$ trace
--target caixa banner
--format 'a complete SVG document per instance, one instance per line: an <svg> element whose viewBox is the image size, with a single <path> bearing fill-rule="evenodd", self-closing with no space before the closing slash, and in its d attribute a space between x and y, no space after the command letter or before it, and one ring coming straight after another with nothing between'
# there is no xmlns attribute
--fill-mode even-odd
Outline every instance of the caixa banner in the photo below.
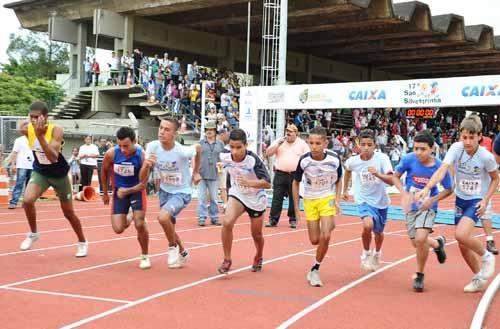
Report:
<svg viewBox="0 0 500 329"><path fill-rule="evenodd" d="M375 108L398 107L402 108L433 107L479 106L500 104L500 76L477 76L473 77L387 81L300 85L275 86L259 87L246 87L241 90L251 90L254 98L252 102L255 107L265 109L311 109L346 108Z"/></svg>

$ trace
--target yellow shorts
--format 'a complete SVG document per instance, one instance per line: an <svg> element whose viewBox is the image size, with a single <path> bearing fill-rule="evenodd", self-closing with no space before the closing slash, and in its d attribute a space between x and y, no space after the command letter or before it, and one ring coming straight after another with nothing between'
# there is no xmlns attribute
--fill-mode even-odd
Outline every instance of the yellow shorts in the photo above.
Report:
<svg viewBox="0 0 500 329"><path fill-rule="evenodd" d="M332 195L327 197L318 199L304 199L304 209L307 221L318 221L321 217L336 216L335 201L335 196Z"/></svg>

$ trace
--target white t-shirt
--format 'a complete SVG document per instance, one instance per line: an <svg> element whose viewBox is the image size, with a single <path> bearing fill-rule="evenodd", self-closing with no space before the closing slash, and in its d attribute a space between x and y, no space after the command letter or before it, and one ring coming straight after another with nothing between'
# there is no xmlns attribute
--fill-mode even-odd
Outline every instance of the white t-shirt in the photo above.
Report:
<svg viewBox="0 0 500 329"><path fill-rule="evenodd" d="M229 106L231 102L231 98L227 93L223 93L221 96L221 107L227 107Z"/></svg>
<svg viewBox="0 0 500 329"><path fill-rule="evenodd" d="M28 138L25 136L21 136L15 140L13 148L13 152L17 152L16 167L18 169L33 169L33 164L34 158L33 153L29 146Z"/></svg>
<svg viewBox="0 0 500 329"><path fill-rule="evenodd" d="M458 197L464 200L482 199L485 196L491 182L489 173L497 170L498 166L492 153L491 153L483 147L479 146L476 152L471 156L466 152L462 142L457 142L451 145L442 163L450 165L454 164L455 172L455 192Z"/></svg>
<svg viewBox="0 0 500 329"><path fill-rule="evenodd" d="M325 114L325 120L327 121L331 121L332 117L332 113L331 111L327 111Z"/></svg>
<svg viewBox="0 0 500 329"><path fill-rule="evenodd" d="M95 144L91 144L89 145L85 144L81 146L80 145L78 157L81 159L80 162L81 165L96 166L97 166L97 158L82 158L83 154L88 156L92 155L99 156L99 151L96 145Z"/></svg>
<svg viewBox="0 0 500 329"><path fill-rule="evenodd" d="M389 207L390 201L386 189L387 185L372 174L368 172L368 167L374 167L379 172L383 174L387 174L393 171L391 163L387 155L376 151L370 160L365 161L361 159L360 155L355 156L348 159L345 164L346 170L354 172L356 182L353 181L355 202L359 204L366 203L371 206L379 209L383 209Z"/></svg>

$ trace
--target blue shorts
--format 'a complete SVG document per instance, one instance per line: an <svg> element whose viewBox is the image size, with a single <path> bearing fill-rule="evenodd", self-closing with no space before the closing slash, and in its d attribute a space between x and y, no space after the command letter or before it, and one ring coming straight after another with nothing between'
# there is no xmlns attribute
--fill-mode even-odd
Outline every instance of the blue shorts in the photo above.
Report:
<svg viewBox="0 0 500 329"><path fill-rule="evenodd" d="M169 213L172 218L172 221L175 225L177 215L189 204L192 198L190 194L180 193L176 193L174 194L163 191L160 187L159 200L160 198L160 208L165 210Z"/></svg>
<svg viewBox="0 0 500 329"><path fill-rule="evenodd" d="M116 195L116 188L113 194L113 214L128 214L130 207L134 211L146 211L146 205L147 199L145 190L128 195L123 198L118 198L117 193Z"/></svg>
<svg viewBox="0 0 500 329"><path fill-rule="evenodd" d="M373 233L383 233L387 220L388 208L380 209L371 206L366 203L362 203L358 205L358 209L361 218L371 217L373 221Z"/></svg>
<svg viewBox="0 0 500 329"><path fill-rule="evenodd" d="M476 212L477 210L477 205L482 199L465 200L458 197L456 197L455 210L455 225L457 225L463 217L467 217L473 220L476 225L481 218L477 216Z"/></svg>

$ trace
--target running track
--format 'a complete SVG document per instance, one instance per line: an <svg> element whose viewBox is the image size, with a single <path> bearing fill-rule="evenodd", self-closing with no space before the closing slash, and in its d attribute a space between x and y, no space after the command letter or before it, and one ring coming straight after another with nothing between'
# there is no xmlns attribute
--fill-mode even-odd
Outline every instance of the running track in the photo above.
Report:
<svg viewBox="0 0 500 329"><path fill-rule="evenodd" d="M157 222L158 200L154 197L149 201L147 217L151 236L150 246L153 268L145 271L139 269L137 257L140 253L133 226L120 236L113 233L109 220L109 209L99 202L77 203L76 207L90 245L88 258L78 259L74 257L76 238L55 202L38 203L40 239L31 251L21 253L18 248L28 228L22 208L11 211L0 208L0 322L2 328L134 328L338 328L468 328L481 294L463 294L462 288L472 278L453 240L453 226L438 226L435 231L446 236L450 244L447 248L448 260L444 265L438 264L432 252L427 265L426 290L423 294L413 293L411 277L415 269L414 251L409 243L403 221L388 221L382 258L385 266L371 275L359 269L359 256L361 249L359 219L345 216L339 217L328 255L321 267L324 288L308 287L305 276L313 260L314 250L309 243L304 223L300 223L297 230L289 229L285 219L278 228L265 228L264 270L260 274L249 271L254 252L248 217L241 218L234 229L233 272L225 277L215 272L221 261L220 227L197 227L194 202L182 213L176 229L190 251L190 259L183 269L167 269L165 254L167 243ZM500 312L488 312L485 326L492 328L500 322ZM500 301L496 297L489 310L500 310ZM500 203L496 200L494 209L499 213ZM451 198L443 207L451 209ZM476 235L484 233L478 229Z"/></svg>

